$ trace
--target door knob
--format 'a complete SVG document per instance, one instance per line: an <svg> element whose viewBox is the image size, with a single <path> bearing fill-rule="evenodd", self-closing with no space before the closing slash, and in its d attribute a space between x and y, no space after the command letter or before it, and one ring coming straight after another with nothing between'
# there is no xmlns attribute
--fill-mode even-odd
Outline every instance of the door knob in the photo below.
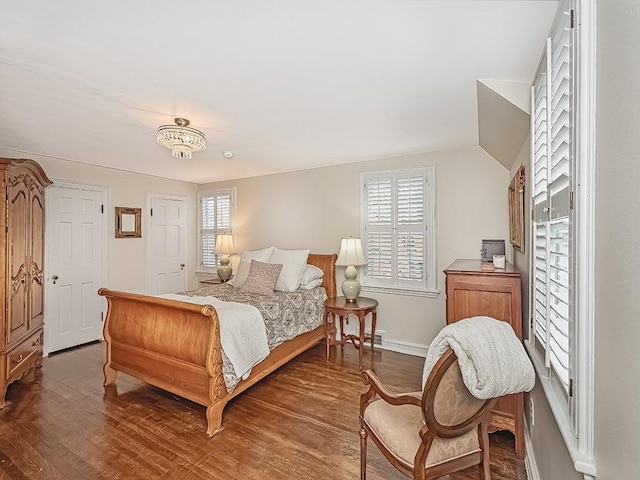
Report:
<svg viewBox="0 0 640 480"><path fill-rule="evenodd" d="M59 277L56 275L54 275L51 277L53 281L54 286L55 285L57 280L58 280Z"/></svg>

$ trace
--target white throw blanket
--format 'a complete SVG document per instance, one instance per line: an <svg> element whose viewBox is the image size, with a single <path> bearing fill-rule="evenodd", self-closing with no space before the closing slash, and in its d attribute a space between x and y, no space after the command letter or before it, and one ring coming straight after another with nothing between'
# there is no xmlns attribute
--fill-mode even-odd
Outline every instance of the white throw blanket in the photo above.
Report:
<svg viewBox="0 0 640 480"><path fill-rule="evenodd" d="M248 377L253 367L269 355L269 351L266 328L263 318L258 309L250 305L234 302L226 302L212 296L196 297L174 294L164 294L159 297L188 303L213 306L217 310L220 328L220 339L223 351L231 363L238 378L244 378Z"/></svg>
<svg viewBox="0 0 640 480"><path fill-rule="evenodd" d="M423 373L423 387L432 368L444 352L450 347L456 355L464 382L473 396L482 400L531 390L535 383L535 372L522 344L509 324L487 316L477 316L452 323L443 328L433 341L428 350Z"/></svg>

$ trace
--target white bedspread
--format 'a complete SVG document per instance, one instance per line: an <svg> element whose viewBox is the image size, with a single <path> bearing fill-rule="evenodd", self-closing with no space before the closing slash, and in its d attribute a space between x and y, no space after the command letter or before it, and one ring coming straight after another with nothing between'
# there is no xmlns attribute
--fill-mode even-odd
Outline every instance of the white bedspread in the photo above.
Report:
<svg viewBox="0 0 640 480"><path fill-rule="evenodd" d="M222 348L231 363L238 378L247 378L253 367L269 355L269 350L265 323L258 309L250 305L234 302L226 302L212 296L196 297L174 294L163 294L158 297L201 305L212 305L216 310L218 315L220 327L220 337Z"/></svg>
<svg viewBox="0 0 640 480"><path fill-rule="evenodd" d="M477 316L452 323L443 328L433 341L428 350L423 373L423 387L429 373L442 354L450 347L456 354L465 385L476 398L487 399L531 390L535 383L535 372L522 344L509 324L487 316Z"/></svg>

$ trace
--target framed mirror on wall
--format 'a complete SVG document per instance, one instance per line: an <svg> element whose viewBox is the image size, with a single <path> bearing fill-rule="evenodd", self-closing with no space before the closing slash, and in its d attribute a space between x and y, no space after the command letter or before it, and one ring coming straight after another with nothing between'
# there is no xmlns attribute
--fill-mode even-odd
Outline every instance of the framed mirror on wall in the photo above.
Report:
<svg viewBox="0 0 640 480"><path fill-rule="evenodd" d="M141 208L115 207L115 238L141 238Z"/></svg>
<svg viewBox="0 0 640 480"><path fill-rule="evenodd" d="M509 199L509 228L510 242L516 250L524 253L525 248L524 235L524 201L525 179L525 170L522 164L510 182L508 191Z"/></svg>

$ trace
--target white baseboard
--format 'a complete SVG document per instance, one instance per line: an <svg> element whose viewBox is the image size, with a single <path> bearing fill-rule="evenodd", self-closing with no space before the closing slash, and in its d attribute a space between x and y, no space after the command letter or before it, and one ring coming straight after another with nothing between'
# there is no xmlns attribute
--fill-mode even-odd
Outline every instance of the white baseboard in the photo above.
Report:
<svg viewBox="0 0 640 480"><path fill-rule="evenodd" d="M374 348L379 349L387 350L410 355L422 357L425 358L428 347L429 346L396 340L392 340L384 339L382 345L376 345ZM365 342L365 345L369 346L371 342Z"/></svg>
<svg viewBox="0 0 640 480"><path fill-rule="evenodd" d="M541 480L541 478L537 468L537 464L535 458L532 444L528 426L526 426L524 434L525 438L525 467L527 475L528 480Z"/></svg>
<svg viewBox="0 0 640 480"><path fill-rule="evenodd" d="M375 334L382 333L383 335L383 340L382 345L376 345L376 348L422 357L426 357L426 353L428 348L428 345L414 343L391 339L386 337L384 330L377 330ZM357 335L358 333L357 326L354 330L347 327L345 329L345 334L351 333ZM338 328L337 334L339 339L340 332ZM370 342L365 342L365 345L370 345Z"/></svg>

